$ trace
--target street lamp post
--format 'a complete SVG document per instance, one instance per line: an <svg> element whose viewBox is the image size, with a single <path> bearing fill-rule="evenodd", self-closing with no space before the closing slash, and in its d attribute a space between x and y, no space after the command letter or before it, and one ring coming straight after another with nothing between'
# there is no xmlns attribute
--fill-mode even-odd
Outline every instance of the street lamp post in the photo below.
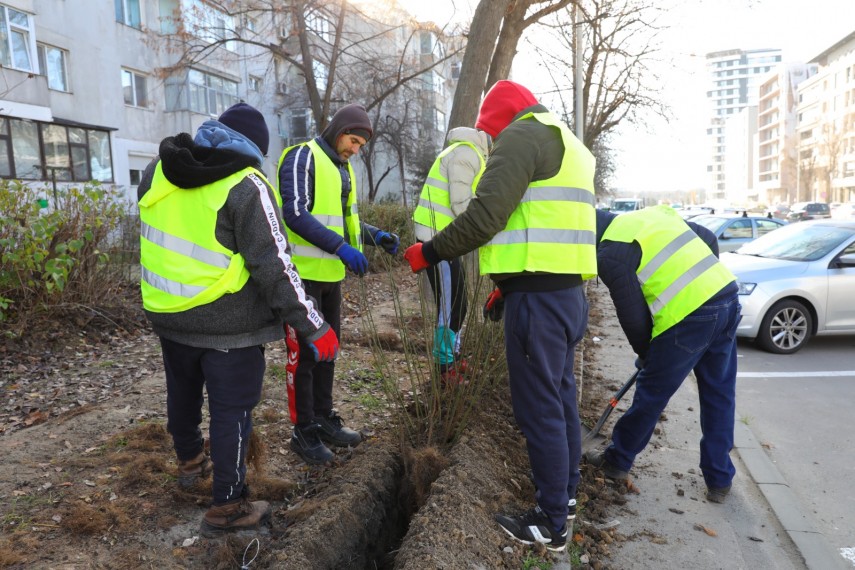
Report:
<svg viewBox="0 0 855 570"><path fill-rule="evenodd" d="M574 3L572 12L574 35L574 96L575 134L580 141L584 142L584 126L583 85L582 73L583 59L583 45L582 26L578 16L578 4Z"/></svg>

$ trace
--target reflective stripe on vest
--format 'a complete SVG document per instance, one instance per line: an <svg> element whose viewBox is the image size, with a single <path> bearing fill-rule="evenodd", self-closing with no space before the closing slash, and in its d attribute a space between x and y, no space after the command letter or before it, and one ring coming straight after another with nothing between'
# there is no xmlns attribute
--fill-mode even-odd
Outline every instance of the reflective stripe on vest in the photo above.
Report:
<svg viewBox="0 0 855 570"><path fill-rule="evenodd" d="M479 158L480 168L472 182L471 187L473 193L484 170L485 164L482 154L473 143L464 141L456 141L443 150L434 162L425 181L417 206L413 214L413 221L436 231L442 230L456 217L451 207L450 192L450 185L448 179L442 176L442 162L452 151L460 146L470 146Z"/></svg>
<svg viewBox="0 0 855 570"><path fill-rule="evenodd" d="M522 199L510 216L505 228L479 249L480 268L481 274L498 273L542 272L561 274L581 274L586 280L596 274L596 231L594 186L595 158L569 130L550 113L530 113L517 120L532 118L545 125L557 128L560 132L565 151L559 171L553 178L530 183Z"/></svg>
<svg viewBox="0 0 855 570"><path fill-rule="evenodd" d="M157 163L151 187L140 201L141 242L141 291L145 309L154 312L170 313L183 311L212 302L227 294L239 291L250 278L242 256L232 252L220 244L215 237L217 214L227 199L231 189L245 178L255 183L261 193L267 195L269 185L260 172L253 168L246 168L217 182L190 190L179 188L168 181L163 174L162 165ZM277 195L277 207L282 204Z"/></svg>
<svg viewBox="0 0 855 570"><path fill-rule="evenodd" d="M314 163L314 198L310 214L327 228L343 237L345 224L350 245L362 251L361 227L357 207L357 192L355 175L349 161L347 165L350 182L350 189L344 213L341 202L342 177L339 169L314 139L285 149L280 157L277 172L281 169L285 157L293 148L306 147L312 152ZM345 266L336 254L326 252L286 227L288 238L292 248L292 260L302 278L315 281L328 282L342 281L345 277Z"/></svg>
<svg viewBox="0 0 855 570"><path fill-rule="evenodd" d="M671 207L662 205L620 215L614 219L604 233L603 239L628 243L638 242L642 251L642 258L636 273L653 319L652 339L669 329L702 305L736 277L718 260L703 240L694 233Z"/></svg>

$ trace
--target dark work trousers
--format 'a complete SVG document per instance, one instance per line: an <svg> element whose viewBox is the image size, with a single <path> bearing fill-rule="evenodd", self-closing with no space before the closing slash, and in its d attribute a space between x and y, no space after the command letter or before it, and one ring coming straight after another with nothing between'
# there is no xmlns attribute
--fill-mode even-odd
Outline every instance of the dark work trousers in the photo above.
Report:
<svg viewBox="0 0 855 570"><path fill-rule="evenodd" d="M647 445L659 419L669 400L693 369L697 378L702 436L700 444L700 465L707 487L720 488L729 486L735 474L735 469L729 455L734 442L735 390L737 363L736 329L740 319L740 307L736 292L733 295L704 305L652 340L644 367L638 375L632 404L614 426L612 434L612 443L605 453L606 459L622 470L629 471L635 458Z"/></svg>
<svg viewBox="0 0 855 570"><path fill-rule="evenodd" d="M237 349L222 350L192 347L160 337L166 375L167 395L167 429L172 436L178 460L188 460L197 456L203 449L203 439L199 426L202 422L203 388L208 392L210 450L213 467L213 505L219 505L240 498L243 494L246 469L245 462L247 447L252 429L252 411L260 400L265 366L264 347L260 345Z"/></svg>
<svg viewBox="0 0 855 570"><path fill-rule="evenodd" d="M427 276L433 293L437 311L437 327L444 326L449 327L454 333L459 333L461 329L467 313L467 300L465 270L459 257L447 261L443 261L427 270Z"/></svg>
<svg viewBox="0 0 855 570"><path fill-rule="evenodd" d="M286 366L287 389L290 417L293 424L303 426L313 421L316 416L328 415L333 408L332 396L334 375L334 362L316 362L311 346L302 339L298 338L291 327L287 327L288 362ZM307 295L311 296L315 301L315 307L335 332L336 336L340 339L341 296L341 282L325 282L304 280L303 284Z"/></svg>
<svg viewBox="0 0 855 570"><path fill-rule="evenodd" d="M550 292L513 292L506 295L504 312L506 353L508 365L511 398L515 419L525 437L539 506L549 517L555 530L563 528L566 521L569 499L574 498L580 478L581 436L574 371L575 347L583 337L587 325L588 305L582 286Z"/></svg>

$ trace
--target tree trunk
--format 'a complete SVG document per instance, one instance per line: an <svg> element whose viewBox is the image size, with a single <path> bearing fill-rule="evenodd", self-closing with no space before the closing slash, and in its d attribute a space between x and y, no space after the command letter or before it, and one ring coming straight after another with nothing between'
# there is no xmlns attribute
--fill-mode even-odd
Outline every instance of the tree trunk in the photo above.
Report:
<svg viewBox="0 0 855 570"><path fill-rule="evenodd" d="M455 92L452 109L449 119L448 129L460 126L473 126L476 120L481 98L485 89L485 82L503 18L511 0L480 0L474 14L467 40L467 46L462 63L460 78Z"/></svg>
<svg viewBox="0 0 855 570"><path fill-rule="evenodd" d="M536 24L546 16L555 13L573 3L573 0L515 0L506 11L486 83L485 91L499 80L506 79L510 76L513 61L517 53L517 47L522 35L527 28ZM526 15L533 6L537 10L526 19Z"/></svg>
<svg viewBox="0 0 855 570"><path fill-rule="evenodd" d="M485 92L499 80L506 79L510 76L513 61L516 54L519 40L525 28L525 12L533 0L521 0L513 3L508 9L504 17L502 27L494 53L485 85Z"/></svg>

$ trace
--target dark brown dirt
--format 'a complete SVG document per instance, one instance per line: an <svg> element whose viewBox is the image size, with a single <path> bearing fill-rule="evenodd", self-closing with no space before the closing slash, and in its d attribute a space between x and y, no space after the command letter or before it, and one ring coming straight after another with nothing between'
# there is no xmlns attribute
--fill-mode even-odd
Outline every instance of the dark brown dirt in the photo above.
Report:
<svg viewBox="0 0 855 570"><path fill-rule="evenodd" d="M569 553L558 556L510 541L492 519L497 511L529 508L534 498L524 441L514 423L504 378L493 379L482 395L463 435L451 446L411 448L395 425L396 414L380 384L369 347L372 334L380 338L402 378L408 373L404 360L394 356L404 347L392 321L394 311L378 292L389 276L370 275L357 286L347 281L342 357L337 366L337 406L349 425L362 429L367 441L354 450L338 450L334 466L310 469L286 448L291 429L284 390L284 341L268 346L268 370L264 394L255 414L258 453L247 476L254 496L273 503L272 524L255 534L210 540L198 537L198 524L210 497L210 481L186 493L177 488L175 460L165 428L165 391L157 337L127 323L140 322L136 313L117 328L104 321L49 323L33 327L25 337L0 344L0 385L8 398L0 413L0 447L5 455L0 471L0 500L4 510L0 530L0 568L192 568L361 569L415 570L473 568L608 567L608 544L622 538L611 530L597 530L609 505L623 502L626 489L614 489L584 465L579 512ZM582 416L592 425L618 382L601 378L596 365L600 349L591 339L604 316L598 304L602 288L591 290L591 331L579 356L583 383ZM400 291L418 291L416 278L398 268L394 279ZM359 313L372 306L375 330L367 330ZM415 336L422 327L416 316L408 324Z"/></svg>

